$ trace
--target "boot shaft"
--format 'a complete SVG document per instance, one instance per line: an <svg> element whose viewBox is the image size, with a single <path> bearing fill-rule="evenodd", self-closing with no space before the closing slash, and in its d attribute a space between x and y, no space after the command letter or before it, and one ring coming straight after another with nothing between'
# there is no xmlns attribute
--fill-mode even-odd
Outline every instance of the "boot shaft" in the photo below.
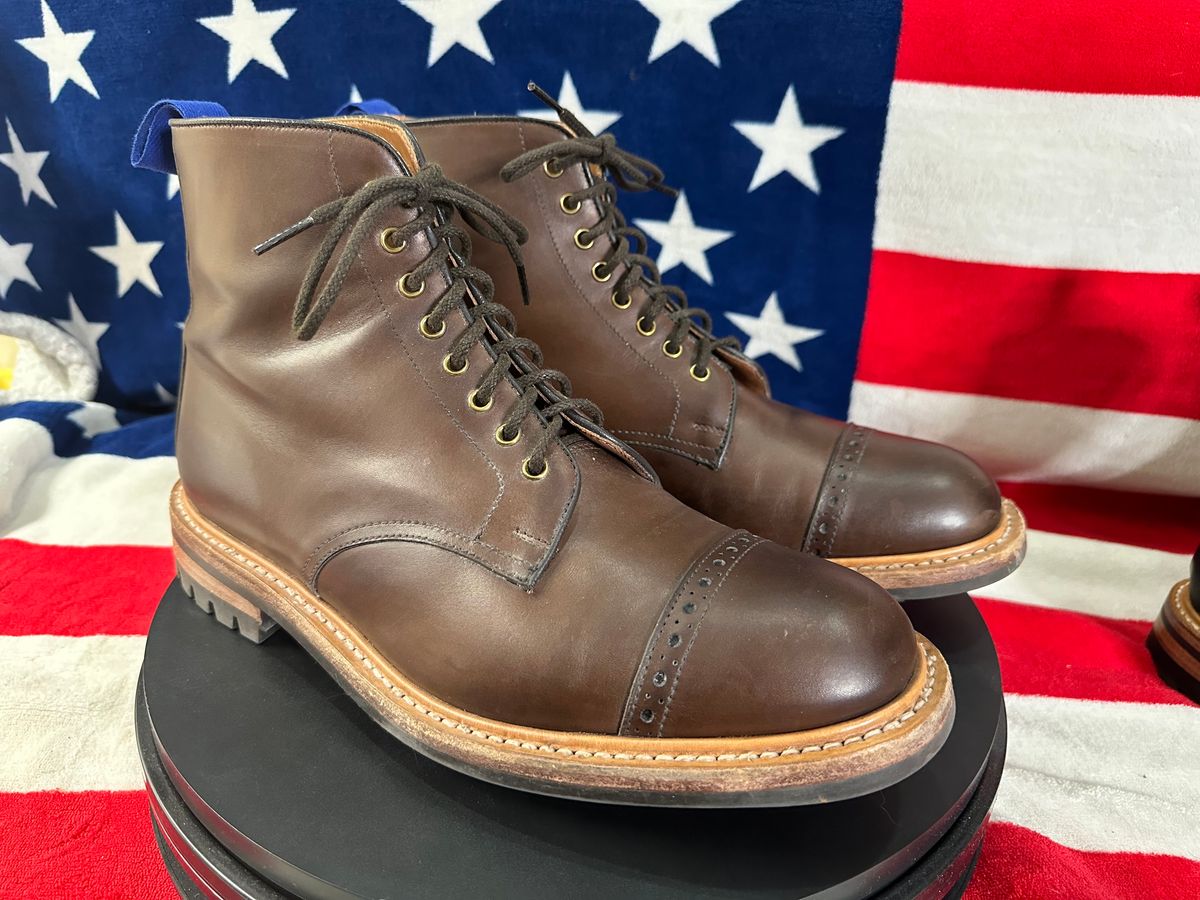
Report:
<svg viewBox="0 0 1200 900"><path fill-rule="evenodd" d="M322 559L348 543L400 533L452 549L519 583L531 583L551 556L578 490L578 474L561 450L553 450L547 475L535 481L520 474L527 441L501 445L495 433L518 394L509 380L500 382L489 410L474 411L467 397L493 359L482 345L466 354L467 371L453 376L444 365L449 341L469 324L460 311L447 318L441 340L423 336L420 320L451 284L446 271L430 276L416 297L401 293L399 281L432 251L431 234L415 235L401 252L393 252L374 237L363 245L323 324L310 341L297 340L291 328L297 293L326 228L312 228L257 256L252 249L329 201L348 196L373 179L407 174L420 163L413 144L400 124L372 123L374 133L333 123L219 119L175 122L172 129L184 211L193 306L184 330L185 359L177 430L181 479L198 509L308 579ZM413 220L415 210L396 208L377 230Z"/></svg>

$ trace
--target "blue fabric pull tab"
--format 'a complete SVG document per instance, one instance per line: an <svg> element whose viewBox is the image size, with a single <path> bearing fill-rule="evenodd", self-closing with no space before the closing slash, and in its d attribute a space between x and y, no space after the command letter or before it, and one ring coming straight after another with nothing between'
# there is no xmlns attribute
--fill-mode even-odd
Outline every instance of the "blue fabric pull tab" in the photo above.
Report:
<svg viewBox="0 0 1200 900"><path fill-rule="evenodd" d="M400 115L400 110L388 101L380 98L371 98L356 102L352 101L342 105L334 114L335 116L354 115Z"/></svg>
<svg viewBox="0 0 1200 900"><path fill-rule="evenodd" d="M133 167L169 174L176 172L169 121L178 118L202 118L229 117L229 112L219 104L205 101L161 100L150 107L138 128L133 141L130 160Z"/></svg>

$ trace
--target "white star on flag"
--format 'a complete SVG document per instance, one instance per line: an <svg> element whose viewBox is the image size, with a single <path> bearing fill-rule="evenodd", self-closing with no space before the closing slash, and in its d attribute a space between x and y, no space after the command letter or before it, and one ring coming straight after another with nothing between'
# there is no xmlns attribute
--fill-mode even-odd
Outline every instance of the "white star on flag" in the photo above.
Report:
<svg viewBox="0 0 1200 900"><path fill-rule="evenodd" d="M67 82L71 81L97 99L99 95L80 58L96 33L92 30L67 33L63 31L46 0L41 1L43 36L18 39L17 43L48 65L49 101L54 102Z"/></svg>
<svg viewBox="0 0 1200 900"><path fill-rule="evenodd" d="M67 298L69 308L70 320L54 319L55 323L79 342L95 363L99 366L100 362L100 356L98 348L98 341L107 331L110 327L110 323L91 322L84 317L72 295L68 293Z"/></svg>
<svg viewBox="0 0 1200 900"><path fill-rule="evenodd" d="M90 439L100 434L116 430L122 426L116 417L114 407L107 404L88 401L66 417L80 428L84 439Z"/></svg>
<svg viewBox="0 0 1200 900"><path fill-rule="evenodd" d="M622 115L617 112L584 109L581 101L569 72L564 72L563 82L557 98L558 103L576 115L580 122L594 134L598 135L608 130ZM557 120L557 114L549 108L543 107L539 109L519 111L518 115L542 119Z"/></svg>
<svg viewBox="0 0 1200 900"><path fill-rule="evenodd" d="M0 235L0 299L4 299L9 289L16 280L29 285L40 292L41 288L28 268L27 261L33 249L33 243L8 244Z"/></svg>
<svg viewBox="0 0 1200 900"><path fill-rule="evenodd" d="M169 200L179 193L179 179L177 174L173 173L168 173L166 177L167 178L166 187L166 198Z"/></svg>
<svg viewBox="0 0 1200 900"><path fill-rule="evenodd" d="M637 0L642 6L659 20L647 62L653 62L677 46L686 43L714 65L720 67L720 61L712 29L712 20L731 9L741 0Z"/></svg>
<svg viewBox="0 0 1200 900"><path fill-rule="evenodd" d="M748 335L749 339L744 351L749 358L756 359L766 354L774 355L797 371L802 371L802 365L793 345L814 339L824 334L823 330L791 325L784 319L778 300L777 293L772 292L758 317L740 313L726 312L727 316L735 326Z"/></svg>
<svg viewBox="0 0 1200 900"><path fill-rule="evenodd" d="M443 0L399 0L403 5L431 25L431 32L427 68L432 66L456 44L494 65L492 53L480 26L480 20L502 0L454 0L450 3Z"/></svg>
<svg viewBox="0 0 1200 900"><path fill-rule="evenodd" d="M288 78L287 70L273 43L273 36L292 18L296 8L258 11L253 0L233 0L231 13L227 15L198 18L197 22L229 43L227 75L230 85L251 61L257 62L284 78Z"/></svg>
<svg viewBox="0 0 1200 900"><path fill-rule="evenodd" d="M787 172L815 193L820 193L820 186L811 156L816 149L843 134L845 130L837 127L806 124L801 117L794 86L789 86L773 123L736 122L732 125L762 152L747 192L753 190L781 173Z"/></svg>
<svg viewBox="0 0 1200 900"><path fill-rule="evenodd" d="M350 92L348 102L352 104L357 104L362 102L363 98L356 84L352 83Z"/></svg>
<svg viewBox="0 0 1200 900"><path fill-rule="evenodd" d="M683 264L708 284L713 284L713 277L705 255L708 250L733 236L732 232L696 226L685 194L681 191L668 221L637 219L634 224L661 245L661 251L656 261L660 271L665 273L676 265Z"/></svg>
<svg viewBox="0 0 1200 900"><path fill-rule="evenodd" d="M11 151L7 153L0 153L0 163L16 173L24 204L28 206L31 195L36 195L49 205L56 208L56 205L39 174L41 169L49 155L48 151L25 151L10 121L6 118L5 122Z"/></svg>
<svg viewBox="0 0 1200 900"><path fill-rule="evenodd" d="M158 241L137 242L119 213L114 212L115 230L115 241L114 245L89 247L93 253L116 267L118 283L118 297L123 297L135 283L140 283L158 297L162 295L150 265L164 244Z"/></svg>

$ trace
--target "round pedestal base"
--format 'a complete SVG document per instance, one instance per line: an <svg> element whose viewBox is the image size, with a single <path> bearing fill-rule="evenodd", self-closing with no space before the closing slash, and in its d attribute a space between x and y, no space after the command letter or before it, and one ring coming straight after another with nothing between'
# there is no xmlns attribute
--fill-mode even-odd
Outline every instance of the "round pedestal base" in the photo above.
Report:
<svg viewBox="0 0 1200 900"><path fill-rule="evenodd" d="M281 635L258 647L212 622L174 584L164 598L149 633L137 708L138 735L159 846L182 896L246 898L455 897L480 894L491 897L770 898L938 898L959 896L969 879L1002 768L1005 749L1004 711L994 645L967 595L911 601L904 605L917 627L939 647L951 667L957 699L957 719L946 745L922 771L883 791L839 803L775 809L687 810L611 806L562 800L505 789L456 773L410 750L377 727L294 642Z"/></svg>

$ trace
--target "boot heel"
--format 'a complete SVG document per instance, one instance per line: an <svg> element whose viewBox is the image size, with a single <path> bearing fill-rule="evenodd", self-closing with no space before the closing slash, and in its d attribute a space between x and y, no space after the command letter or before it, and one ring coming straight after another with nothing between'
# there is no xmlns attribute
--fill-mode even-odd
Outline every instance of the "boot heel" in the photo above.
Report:
<svg viewBox="0 0 1200 900"><path fill-rule="evenodd" d="M256 644L261 644L279 629L278 623L245 599L227 591L224 597L218 596L197 582L180 565L177 569L180 583L184 591L202 611L214 616L217 622L238 633Z"/></svg>

